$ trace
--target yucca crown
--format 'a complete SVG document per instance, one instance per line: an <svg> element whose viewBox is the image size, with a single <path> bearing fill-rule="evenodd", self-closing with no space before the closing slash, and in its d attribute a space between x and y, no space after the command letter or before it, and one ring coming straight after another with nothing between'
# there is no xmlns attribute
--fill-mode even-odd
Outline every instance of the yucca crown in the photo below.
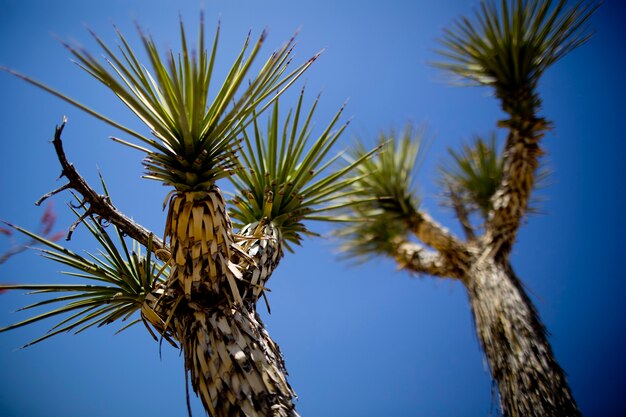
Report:
<svg viewBox="0 0 626 417"><path fill-rule="evenodd" d="M356 203L347 209L346 220L350 221L335 233L344 240L342 249L348 256L360 261L365 261L373 254L387 254L392 252L396 239L407 235L407 224L415 220L420 204L420 199L415 189L415 175L424 153L424 131L408 124L402 132L381 133L378 140L381 150L377 155L366 160L357 167L354 179L350 186L350 198ZM353 148L351 153L353 158L361 158L366 152L366 146L361 141Z"/></svg>
<svg viewBox="0 0 626 417"><path fill-rule="evenodd" d="M500 0L482 0L473 21L467 18L459 19L452 28L444 30L444 35L440 42L443 48L437 52L448 60L435 64L440 67L473 84L494 86L497 97L503 100L503 109L508 113L517 114L531 112L541 104L535 91L539 80L547 68L588 40L591 34L585 25L589 17L598 8L598 3L585 4L581 1L571 7L567 7L567 0Z"/></svg>
<svg viewBox="0 0 626 417"><path fill-rule="evenodd" d="M139 146L118 138L114 140L145 152L146 178L157 180L183 191L207 189L220 178L230 175L235 167L238 136L251 120L253 113L260 114L309 67L317 55L290 72L286 72L294 42L293 38L273 53L255 75L250 74L252 66L266 37L264 31L250 49L250 34L219 88L215 89L213 77L220 28L218 24L211 47L205 45L205 19L201 16L196 50L190 49L182 19L180 23L181 48L178 54L171 50L160 53L153 38L138 27L140 37L150 65L143 65L125 37L116 29L119 41L119 50L116 54L95 32L89 31L106 54L105 64L82 48L64 44L77 60L78 65L113 92L150 130L154 138L147 137L113 120L40 82L10 70L15 75L65 100L81 109L137 138L149 147ZM217 92L211 98L209 88Z"/></svg>
<svg viewBox="0 0 626 417"><path fill-rule="evenodd" d="M307 112L303 107L304 88L295 109L289 111L284 120L280 121L278 101L274 105L268 120L266 133L261 131L259 117L255 117L250 132L243 132L244 141L241 152L241 167L231 179L237 190L231 215L239 227L262 221L277 226L287 249L291 250L291 244L300 244L303 235L316 235L303 224L307 220L337 221L341 219L336 210L354 203L346 198L352 193L348 186L356 179L346 176L371 156L374 150L365 151L356 158L341 162L343 152L328 158L329 153L349 123L338 124L344 107L339 110L317 138L311 139L312 130L311 121L318 102L319 95Z"/></svg>

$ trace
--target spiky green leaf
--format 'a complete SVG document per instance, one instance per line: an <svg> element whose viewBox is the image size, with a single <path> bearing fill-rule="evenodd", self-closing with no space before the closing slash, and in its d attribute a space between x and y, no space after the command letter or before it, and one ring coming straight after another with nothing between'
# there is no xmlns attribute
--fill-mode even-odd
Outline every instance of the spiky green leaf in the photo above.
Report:
<svg viewBox="0 0 626 417"><path fill-rule="evenodd" d="M355 180L347 176L372 155L372 151L365 151L359 157L342 164L338 160L341 154L330 156L331 150L349 123L338 124L343 108L338 111L320 135L311 140L311 120L319 99L316 99L308 111L303 109L304 91L303 89L297 105L281 122L278 102L275 102L267 124L267 130L262 132L257 115L250 130L244 133L244 140L241 153L241 167L231 179L237 190L237 196L232 200L233 206L231 214L238 227L242 227L265 218L279 228L288 249L291 243L299 244L303 235L313 234L303 223L308 220L336 221L341 218L336 214L346 203L346 197L350 194L349 185Z"/></svg>
<svg viewBox="0 0 626 417"><path fill-rule="evenodd" d="M344 242L342 248L348 255L361 259L369 254L391 254L393 240L398 237L406 238L407 230L406 224L414 218L418 210L420 201L414 187L415 174L423 155L424 146L423 131L408 125L400 135L396 132L382 133L378 140L383 149L377 155L364 161L356 168L354 180L350 185L351 200L357 203L346 207L343 220L347 222L336 233ZM352 151L352 158L360 158L365 152L365 146L360 142Z"/></svg>
<svg viewBox="0 0 626 417"><path fill-rule="evenodd" d="M147 170L146 178L157 180L183 191L208 187L218 179L230 175L235 167L238 136L256 114L261 113L307 69L318 55L288 72L294 38L273 53L254 75L252 68L266 37L265 31L251 47L249 35L214 96L210 98L210 88L216 84L213 73L219 36L219 24L211 48L205 46L204 18L201 14L196 51L190 49L182 19L180 23L181 50L177 53L170 50L160 53L153 38L139 28L140 39L149 64L142 64L139 55L118 29L119 51L115 52L96 33L90 32L106 54L104 63L82 48L64 44L76 59L78 65L113 92L149 129L155 139L138 133L42 83L11 70L12 73L133 136L149 147L140 147L121 140L117 141L149 153L144 162Z"/></svg>
<svg viewBox="0 0 626 417"><path fill-rule="evenodd" d="M463 146L460 152L449 148L450 162L440 165L441 181L444 189L448 190L447 201L453 195L457 197L469 213L478 212L485 221L492 206L492 198L501 182L503 174L503 160L497 149L496 134L492 133L488 142L477 135L471 144ZM453 205L453 201L448 201L449 205Z"/></svg>
<svg viewBox="0 0 626 417"><path fill-rule="evenodd" d="M460 151L449 148L450 159L439 166L440 176L440 182L444 191L444 204L453 208L457 204L461 204L465 212L469 214L477 213L483 221L487 221L487 216L493 207L492 199L501 183L504 170L504 161L502 153L498 151L496 134L492 133L488 140L476 135L471 143L463 145ZM543 163L536 174L535 188L540 188L545 185L550 174L550 170ZM540 201L539 197L533 196L527 213L539 213Z"/></svg>
<svg viewBox="0 0 626 417"><path fill-rule="evenodd" d="M146 295L152 291L157 281L165 279L162 266L158 261L152 258L151 248L143 248L133 240L131 252L121 231L112 225L106 229L90 216L81 221L100 246L100 254L83 256L56 243L23 228L9 224L14 229L30 237L46 248L40 250L44 257L70 268L64 274L88 283L70 284L0 284L0 290L25 290L37 295L47 295L44 299L40 300L21 309L28 310L48 307L45 311L19 322L0 329L0 333L50 318L59 317L60 321L49 330L45 335L30 342L25 347L41 341L63 332L73 332L78 333L92 326L103 326L119 320L125 321L141 308Z"/></svg>
<svg viewBox="0 0 626 417"><path fill-rule="evenodd" d="M599 5L595 2L579 1L569 8L566 4L568 0L501 0L498 5L497 0L483 0L475 13L474 19L460 18L451 29L446 29L440 42L442 47L438 52L446 60L434 64L474 84L495 86L497 95L503 98L507 95L518 94L525 89L534 89L539 79L545 70L568 53L588 40L590 35L586 22Z"/></svg>

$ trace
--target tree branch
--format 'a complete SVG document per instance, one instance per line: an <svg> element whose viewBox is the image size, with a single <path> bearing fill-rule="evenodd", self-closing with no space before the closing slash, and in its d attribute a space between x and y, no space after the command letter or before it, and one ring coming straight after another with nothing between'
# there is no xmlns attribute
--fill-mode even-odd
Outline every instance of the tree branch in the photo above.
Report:
<svg viewBox="0 0 626 417"><path fill-rule="evenodd" d="M492 199L493 204L486 225L485 241L491 248L490 254L497 258L507 258L514 243L521 222L527 211L531 193L534 187L536 170L539 165L539 158L542 152L538 143L549 127L548 123L545 119L536 117L534 111L528 113L500 123L510 129L504 153L504 164L502 181Z"/></svg>
<svg viewBox="0 0 626 417"><path fill-rule="evenodd" d="M395 258L397 264L400 269L404 269L416 273L421 273L433 276L445 278L462 278L463 276L458 270L451 268L447 261L438 253L427 250L420 245L416 243L402 239L394 244L392 256Z"/></svg>
<svg viewBox="0 0 626 417"><path fill-rule="evenodd" d="M461 225L465 234L467 240L474 240L476 236L473 228L469 220L469 216L468 211L466 207L462 201L459 195L453 188L450 184L446 184L450 198L451 203L454 210L455 214Z"/></svg>
<svg viewBox="0 0 626 417"><path fill-rule="evenodd" d="M56 126L54 138L52 142L62 169L61 177L65 177L69 181L65 185L44 195L36 204L40 204L49 197L67 189L74 189L80 196L80 206L86 209L84 216L93 215L101 221L106 221L113 224L125 234L148 248L150 240L152 249L160 259L167 260L168 256L164 255L163 250L168 250L164 243L151 232L123 214L112 204L108 196L98 194L76 170L74 166L67 160L63 147L61 136L67 121L64 117L61 126ZM70 240L75 224L67 235L66 240Z"/></svg>
<svg viewBox="0 0 626 417"><path fill-rule="evenodd" d="M417 211L413 217L409 222L409 226L414 235L425 244L438 251L441 256L448 262L450 268L463 273L469 269L469 254L466 245L455 236L448 230L436 222L425 211Z"/></svg>

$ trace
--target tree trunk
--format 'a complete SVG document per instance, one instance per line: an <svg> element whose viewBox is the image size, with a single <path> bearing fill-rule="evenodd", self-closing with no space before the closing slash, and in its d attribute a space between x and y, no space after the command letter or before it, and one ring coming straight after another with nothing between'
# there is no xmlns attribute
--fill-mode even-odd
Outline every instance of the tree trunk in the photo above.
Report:
<svg viewBox="0 0 626 417"><path fill-rule="evenodd" d="M556 361L546 335L546 331L532 303L509 264L498 263L491 258L478 260L472 267L466 283L477 332L479 339L487 358L492 378L497 383L503 414L508 417L518 417L581 416L565 378L564 373Z"/></svg>
<svg viewBox="0 0 626 417"><path fill-rule="evenodd" d="M226 306L220 306L209 309L191 304L187 314L176 316L174 325L181 341L185 359L185 367L189 370L193 389L200 397L210 417L298 417L293 400L295 394L287 382L284 361L277 345L272 341L256 313Z"/></svg>
<svg viewBox="0 0 626 417"><path fill-rule="evenodd" d="M287 374L282 356L277 345L273 342L256 312L256 302L263 291L265 283L282 256L280 232L271 225L255 224L243 229L238 239L242 240L241 245L236 242L222 193L214 186L207 190L174 194L170 200L165 236L171 249L170 272L168 281L159 286L148 296L142 310L143 315L166 339L179 341L185 360L185 368L189 373L194 392L199 396L210 417L298 417L294 403L295 394L286 379Z"/></svg>

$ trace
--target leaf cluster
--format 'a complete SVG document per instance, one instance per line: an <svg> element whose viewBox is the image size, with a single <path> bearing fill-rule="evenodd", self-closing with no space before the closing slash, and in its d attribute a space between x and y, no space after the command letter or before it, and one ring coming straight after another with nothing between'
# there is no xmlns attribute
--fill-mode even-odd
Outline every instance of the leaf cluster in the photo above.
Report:
<svg viewBox="0 0 626 417"><path fill-rule="evenodd" d="M10 70L15 75L57 96L73 105L137 138L151 149L117 139L117 141L147 153L144 163L147 169L146 178L155 179L183 191L208 186L220 178L230 175L236 163L237 136L251 120L253 113L261 113L311 65L317 55L291 71L287 71L294 42L294 38L273 53L256 74L249 79L251 68L266 37L264 31L249 52L250 38L249 35L214 97L210 99L219 35L219 24L210 49L205 44L204 20L201 15L196 51L190 49L182 19L180 25L181 51L177 54L170 50L160 54L153 38L138 28L142 44L149 61L149 68L141 63L137 53L118 29L119 44L117 53L94 33L90 32L106 54L104 63L82 48L63 43L76 59L79 66L113 92L150 130L157 139L149 138L113 120L40 82Z"/></svg>
<svg viewBox="0 0 626 417"><path fill-rule="evenodd" d="M472 83L483 85L491 85L495 87L499 96L514 93L524 88L534 89L539 79L548 67L588 40L591 35L585 23L599 5L594 3L585 4L582 0L572 7L566 7L567 0L501 0L499 7L496 0L482 0L473 20L463 17L455 23L451 29L445 29L443 38L439 40L444 49L436 51L448 61L434 64Z"/></svg>
<svg viewBox="0 0 626 417"><path fill-rule="evenodd" d="M446 191L445 197L446 205L454 207L460 204L469 214L478 213L485 221L492 206L492 198L501 182L503 174L503 158L497 153L496 134L492 133L488 141L477 135L471 144L465 144L459 152L449 148L450 161L440 166L441 184Z"/></svg>
<svg viewBox="0 0 626 417"><path fill-rule="evenodd" d="M158 280L164 280L168 269L152 256L151 248L143 248L135 241L129 246L121 231L115 225L109 225L106 230L95 218L89 216L80 221L95 239L100 249L97 254L88 253L84 256L76 253L46 238L15 225L7 224L45 247L39 250L44 257L71 269L62 274L90 282L89 284L0 284L0 290L27 290L34 294L54 295L22 308L19 311L54 306L42 313L1 329L2 332L54 317L62 318L46 334L28 343L25 347L37 343L60 333L69 332L79 333L93 326L101 327L119 320L127 321L140 309L146 296L154 287ZM139 322L140 318L135 318L118 330L118 333ZM77 216L81 218L78 212L73 209Z"/></svg>
<svg viewBox="0 0 626 417"><path fill-rule="evenodd" d="M354 192L348 188L356 179L346 175L357 169L373 154L374 150L367 151L346 163L340 163L343 153L331 155L331 150L349 123L338 124L343 108L338 111L320 135L312 139L312 119L320 96L307 111L303 108L304 88L301 93L295 110L291 109L282 121L280 117L279 105L276 101L268 118L266 132L261 131L259 117L255 117L250 132L245 132L241 153L242 166L231 179L237 191L237 196L232 200L233 206L231 214L236 223L240 227L265 219L279 228L287 248L291 250L290 244L300 244L303 235L313 234L303 223L308 220L327 221L339 221L338 210L353 203L346 198Z"/></svg>
<svg viewBox="0 0 626 417"><path fill-rule="evenodd" d="M355 203L347 207L344 219L348 222L336 233L344 242L341 248L350 255L363 258L369 254L390 254L393 250L393 242L399 237L407 238L408 230L407 224L416 216L420 201L414 189L414 176L422 157L424 148L423 131L409 125L399 134L395 131L381 134L378 140L382 150L373 157L363 161L355 170L355 181L351 184L350 197ZM354 159L360 158L366 153L366 147L360 141L351 152Z"/></svg>

